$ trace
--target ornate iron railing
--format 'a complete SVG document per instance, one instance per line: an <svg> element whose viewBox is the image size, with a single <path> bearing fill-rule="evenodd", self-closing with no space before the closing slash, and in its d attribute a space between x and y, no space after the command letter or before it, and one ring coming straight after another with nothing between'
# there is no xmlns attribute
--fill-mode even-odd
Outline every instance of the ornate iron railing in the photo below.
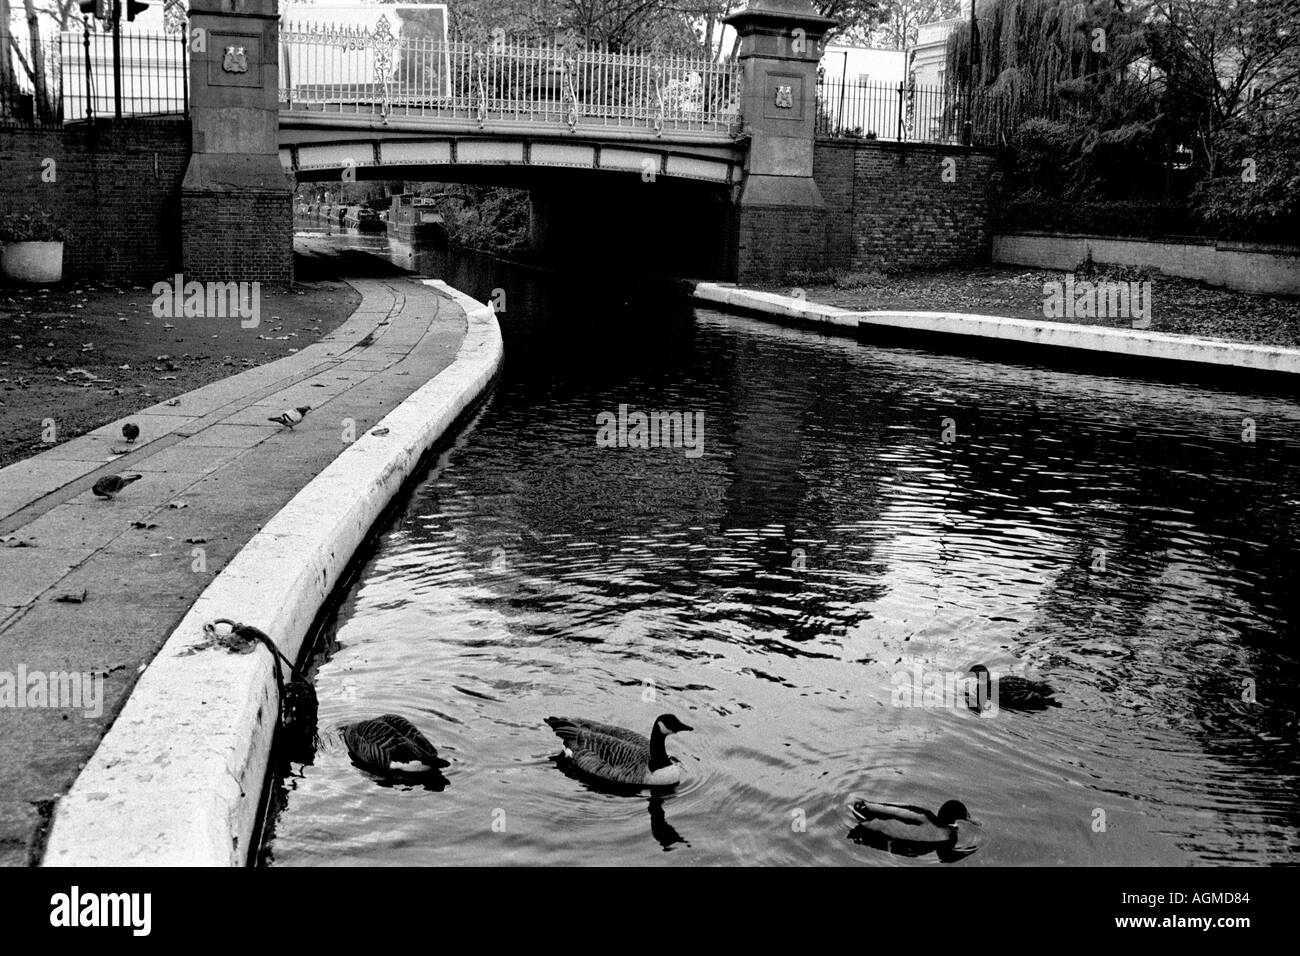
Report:
<svg viewBox="0 0 1300 956"><path fill-rule="evenodd" d="M547 123L571 130L589 127L620 127L658 132L693 131L739 135L740 77L738 66L702 58L649 52L617 53L562 44L534 44L498 37L478 45L467 41L394 36L385 17L374 31L314 27L305 30L287 26L281 33L280 98L283 108L392 117L453 118L485 126L500 121Z"/></svg>

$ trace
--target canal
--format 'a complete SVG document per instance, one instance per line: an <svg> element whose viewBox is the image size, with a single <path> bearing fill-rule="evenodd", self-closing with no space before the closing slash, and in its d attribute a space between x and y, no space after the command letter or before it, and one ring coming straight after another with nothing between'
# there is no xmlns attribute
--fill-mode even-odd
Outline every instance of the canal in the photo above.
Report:
<svg viewBox="0 0 1300 956"><path fill-rule="evenodd" d="M1300 406L1281 398L880 347L662 302L640 291L515 269L483 258L425 253L407 261L482 300L504 289L505 370L493 396L400 507L324 629L314 661L323 738L311 764L291 764L274 789L263 864L783 864L942 865L934 857L902 858L853 841L841 808L850 792L932 808L957 797L980 823L978 850L957 865L1294 863L1297 846L1297 597ZM661 712L674 712L695 730L669 739L687 779L664 797L604 794L561 772L547 715L585 716L646 731ZM443 781L419 785L381 780L354 767L333 728L388 711L409 716L452 762ZM976 664L1050 680L1061 707L987 716L919 688ZM597 417L620 409L703 416L700 447L600 447Z"/></svg>

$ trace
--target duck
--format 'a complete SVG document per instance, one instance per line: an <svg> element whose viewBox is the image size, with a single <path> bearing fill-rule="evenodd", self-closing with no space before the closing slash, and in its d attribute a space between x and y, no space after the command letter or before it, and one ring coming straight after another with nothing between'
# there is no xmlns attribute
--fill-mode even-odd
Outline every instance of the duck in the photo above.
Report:
<svg viewBox="0 0 1300 956"><path fill-rule="evenodd" d="M564 755L576 769L586 775L608 783L626 786L670 787L678 784L682 777L680 765L670 759L666 753L665 740L669 735L693 729L672 714L664 713L654 720L649 738L625 728L580 718L548 717L545 721L562 741Z"/></svg>
<svg viewBox="0 0 1300 956"><path fill-rule="evenodd" d="M888 843L899 843L926 849L955 846L959 834L958 821L970 821L969 812L960 800L947 800L936 814L922 807L875 802L859 798L851 798L848 808L858 827Z"/></svg>
<svg viewBox="0 0 1300 956"><path fill-rule="evenodd" d="M981 711L988 701L1002 709L1032 711L1062 706L1053 696L1055 692L1051 684L1014 675L1007 675L994 677L984 665L978 664L969 669L975 678L975 688L968 690L968 704L973 710Z"/></svg>
<svg viewBox="0 0 1300 956"><path fill-rule="evenodd" d="M396 714L384 714L379 717L348 724L340 728L344 742L352 758L364 768L384 772L411 773L426 773L450 766L450 762L439 757L436 748L407 718Z"/></svg>

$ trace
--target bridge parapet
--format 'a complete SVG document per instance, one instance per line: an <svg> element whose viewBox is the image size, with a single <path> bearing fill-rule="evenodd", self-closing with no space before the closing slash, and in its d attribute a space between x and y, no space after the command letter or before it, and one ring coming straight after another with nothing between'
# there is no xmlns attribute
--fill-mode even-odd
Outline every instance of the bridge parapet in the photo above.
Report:
<svg viewBox="0 0 1300 956"><path fill-rule="evenodd" d="M741 90L739 66L698 57L641 52L618 52L575 46L527 43L498 36L483 43L422 37L396 37L382 15L375 30L288 29L281 35L280 98L281 109L382 117L423 118L435 122L476 123L481 129L498 122L535 124L563 131L614 129L642 132L647 136L691 132L740 135Z"/></svg>

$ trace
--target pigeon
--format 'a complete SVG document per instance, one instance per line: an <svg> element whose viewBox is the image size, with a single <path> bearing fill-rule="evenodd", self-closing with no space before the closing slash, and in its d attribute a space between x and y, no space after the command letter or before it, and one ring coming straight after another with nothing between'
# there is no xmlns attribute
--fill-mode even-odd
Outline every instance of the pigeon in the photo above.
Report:
<svg viewBox="0 0 1300 956"><path fill-rule="evenodd" d="M268 418L268 421L284 425L291 429L297 424L301 422L307 413L311 410L311 406L300 406L294 409L287 410L276 416Z"/></svg>
<svg viewBox="0 0 1300 956"><path fill-rule="evenodd" d="M140 433L140 427L131 421L122 426L122 434L127 442L134 442L138 437Z"/></svg>
<svg viewBox="0 0 1300 956"><path fill-rule="evenodd" d="M110 500L128 485L141 479L143 475L136 474L132 475L112 475L99 479L94 485L92 490L95 495Z"/></svg>

